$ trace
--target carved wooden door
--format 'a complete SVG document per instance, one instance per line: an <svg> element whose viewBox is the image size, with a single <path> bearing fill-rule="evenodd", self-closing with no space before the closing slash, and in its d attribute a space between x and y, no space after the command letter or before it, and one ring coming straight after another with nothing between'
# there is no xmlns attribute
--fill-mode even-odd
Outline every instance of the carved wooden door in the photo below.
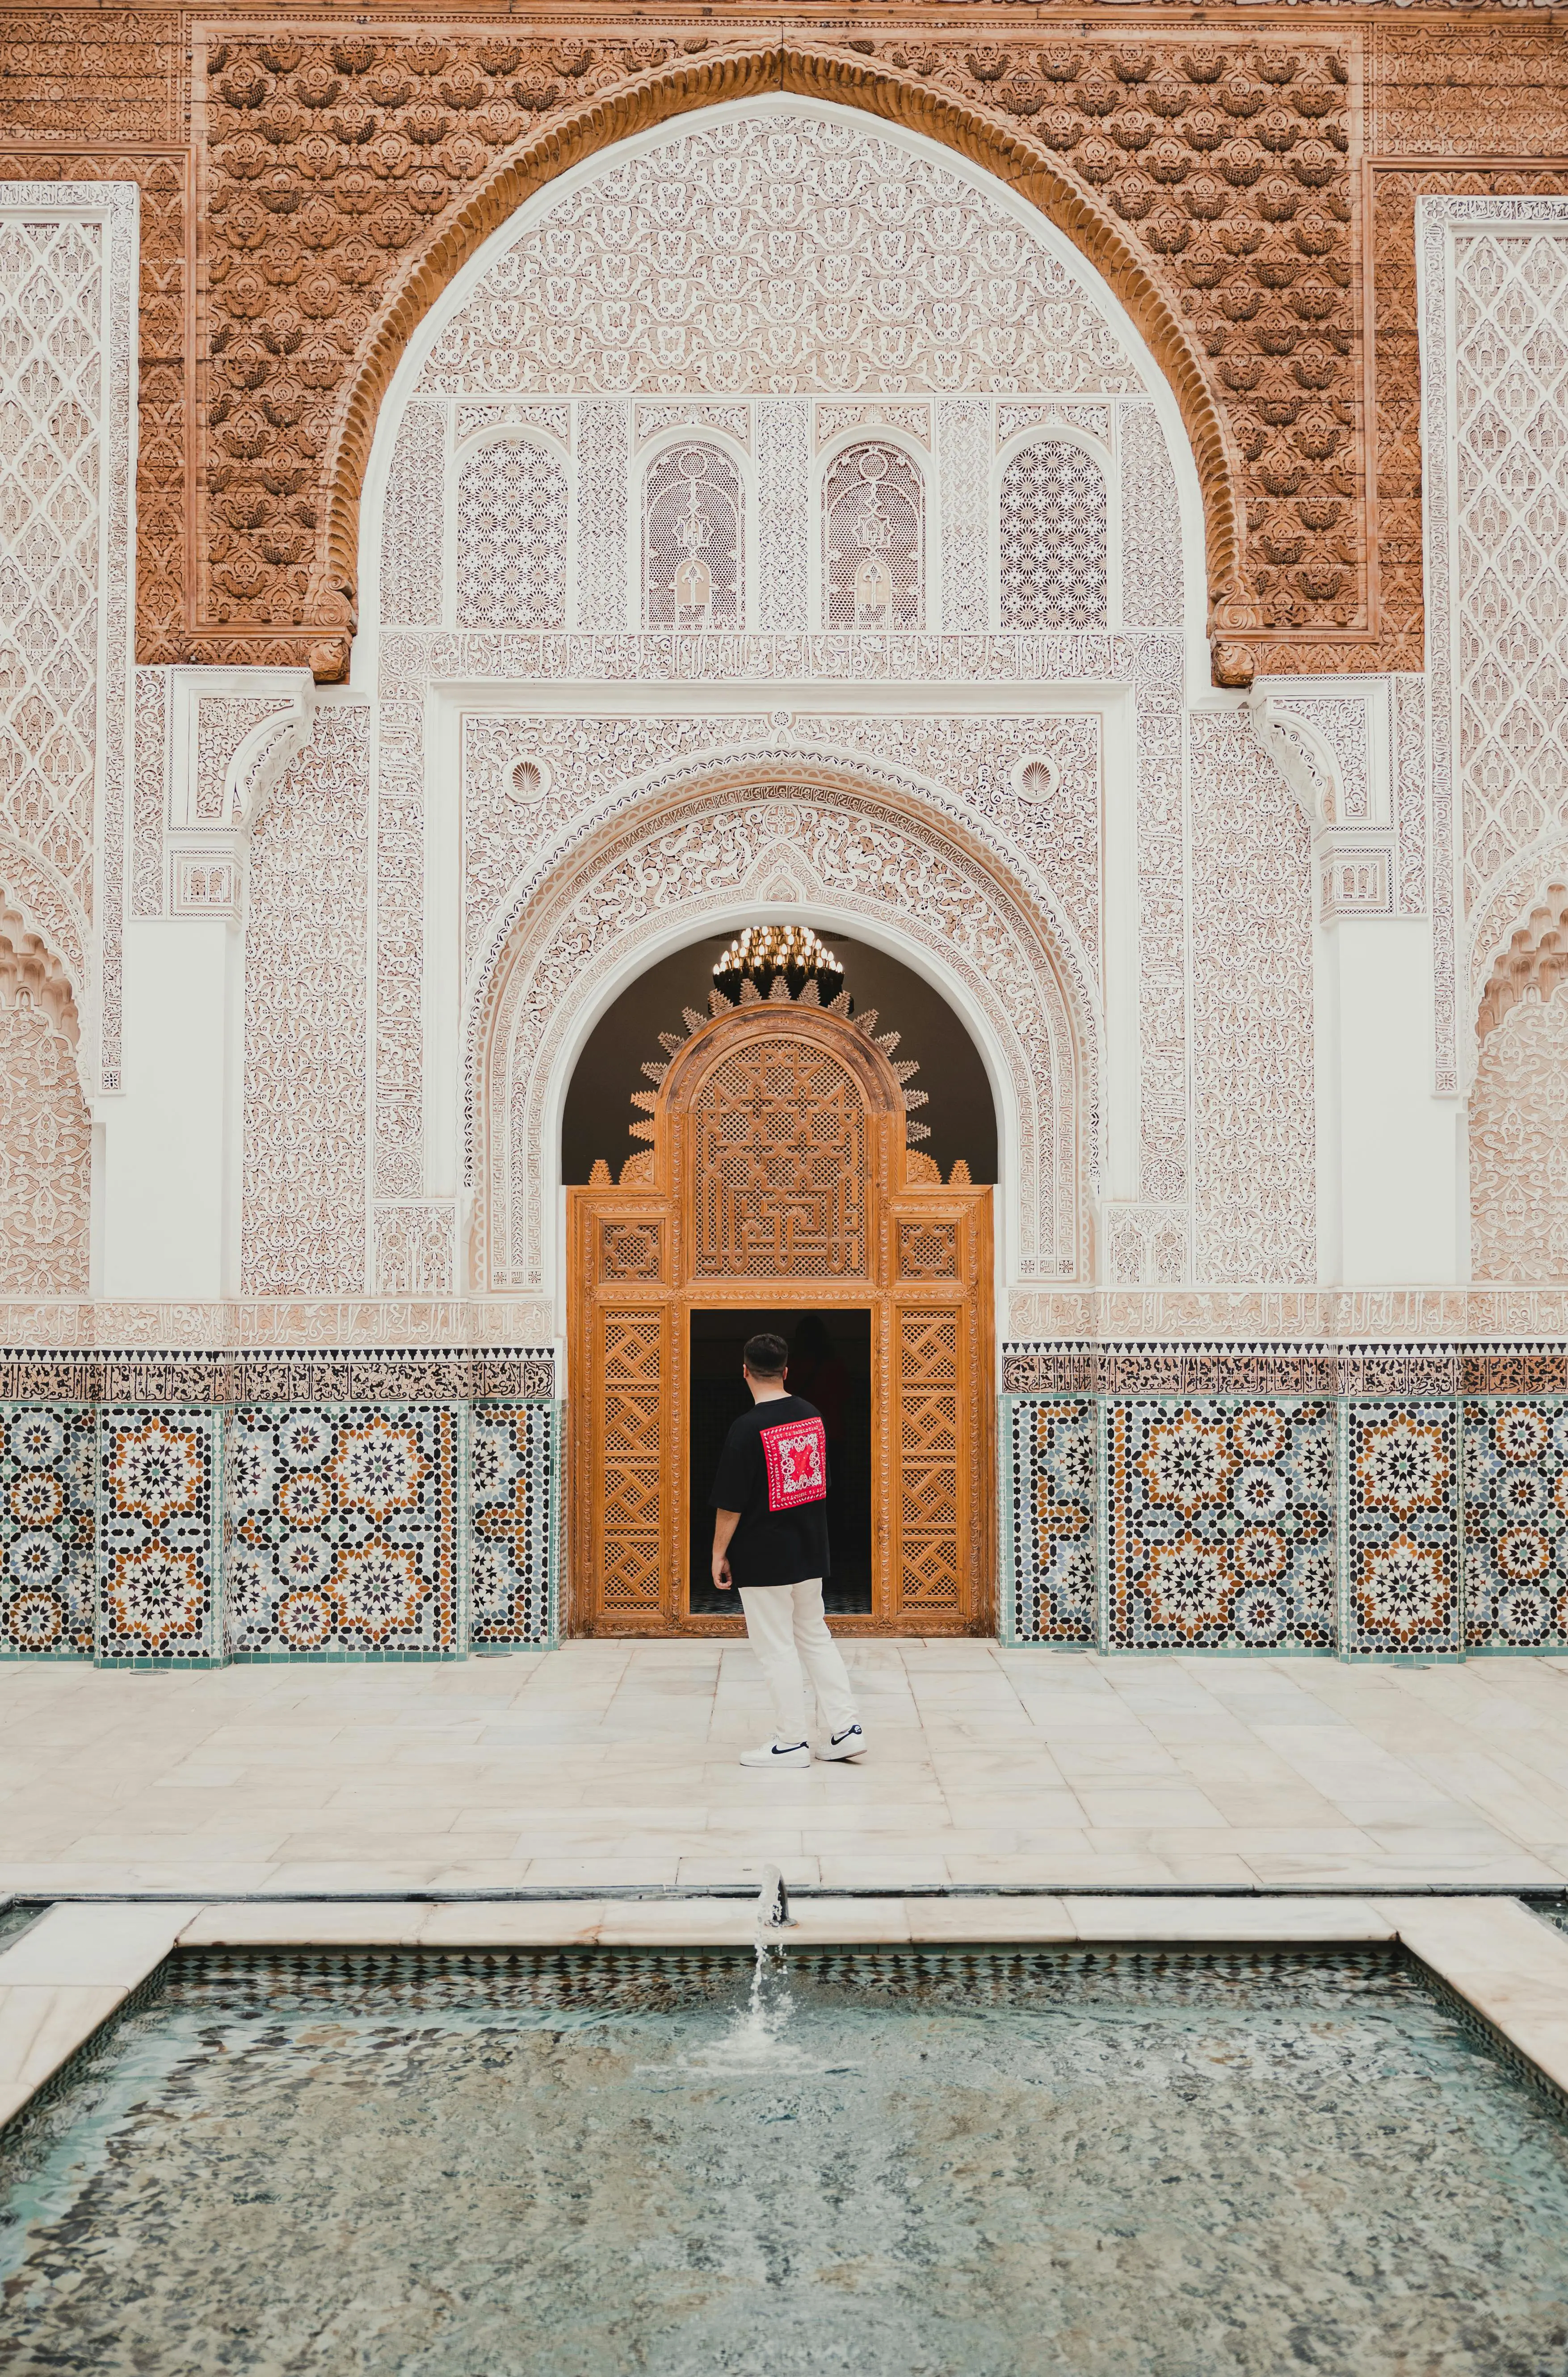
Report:
<svg viewBox="0 0 1568 2377"><path fill-rule="evenodd" d="M994 1523L990 1451L992 1343L990 1190L958 1177L944 1187L931 1160L907 1148L903 1073L861 1021L807 1002L752 1000L692 1024L664 1072L641 1133L651 1141L613 1183L601 1165L592 1185L569 1190L571 1299L569 1624L588 1632L725 1632L736 1620L688 1613L690 1315L694 1308L861 1308L871 1314L872 1613L834 1621L843 1631L977 1631L994 1622Z"/></svg>

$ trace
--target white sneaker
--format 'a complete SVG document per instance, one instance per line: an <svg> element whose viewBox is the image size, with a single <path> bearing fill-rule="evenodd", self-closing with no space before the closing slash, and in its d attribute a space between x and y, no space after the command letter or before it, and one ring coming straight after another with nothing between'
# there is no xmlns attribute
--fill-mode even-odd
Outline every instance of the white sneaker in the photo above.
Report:
<svg viewBox="0 0 1568 2377"><path fill-rule="evenodd" d="M794 1745L782 1746L775 1741L741 1753L739 1762L748 1767L788 1768L793 1770L808 1769L812 1755L808 1741L803 1741Z"/></svg>
<svg viewBox="0 0 1568 2377"><path fill-rule="evenodd" d="M828 1743L816 1752L819 1758L826 1760L841 1760L857 1757L865 1751L867 1745L865 1735L859 1721L856 1720L841 1733L832 1736Z"/></svg>

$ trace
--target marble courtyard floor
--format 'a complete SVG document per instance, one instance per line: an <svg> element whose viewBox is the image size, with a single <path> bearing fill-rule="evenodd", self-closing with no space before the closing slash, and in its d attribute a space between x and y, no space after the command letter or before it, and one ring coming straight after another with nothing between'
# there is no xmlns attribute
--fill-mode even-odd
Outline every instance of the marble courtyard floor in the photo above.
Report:
<svg viewBox="0 0 1568 2377"><path fill-rule="evenodd" d="M1001 1649L990 1642L858 1642L846 1646L873 1748L864 1762L779 1775L741 1770L736 1752L768 1731L760 1675L746 1647L698 1642L573 1642L554 1652L442 1666L257 1666L153 1675L16 1662L0 1666L0 1893L169 1892L193 1895L724 1885L753 1881L771 1858L792 1882L844 1891L942 1884L1350 1890L1541 1885L1568 1881L1568 1659L1521 1657L1454 1666L1352 1666L1329 1660L1100 1656Z"/></svg>

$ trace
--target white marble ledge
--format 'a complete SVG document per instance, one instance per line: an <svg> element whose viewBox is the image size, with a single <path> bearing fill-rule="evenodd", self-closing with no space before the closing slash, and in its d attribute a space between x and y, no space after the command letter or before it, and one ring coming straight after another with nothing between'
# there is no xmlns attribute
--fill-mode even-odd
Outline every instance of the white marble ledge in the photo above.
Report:
<svg viewBox="0 0 1568 2377"><path fill-rule="evenodd" d="M0 2126L9 2120L112 2015L171 1952L180 1933L200 1911L197 1905L107 1905L76 1904L53 1907L0 1955Z"/></svg>
<svg viewBox="0 0 1568 2377"><path fill-rule="evenodd" d="M1379 1902L1405 1945L1562 2089L1568 2090L1568 1938L1517 1901L1491 1899L1396 1899Z"/></svg>
<svg viewBox="0 0 1568 2377"><path fill-rule="evenodd" d="M846 1896L795 1897L786 1944L1107 1942L1265 1943L1392 1941L1396 1926L1368 1899L1340 1896L1273 1898L1111 1896ZM446 1903L438 1904L257 1901L205 1907L180 1932L181 1947L359 1945L470 1947L581 1944L649 1946L749 1944L755 1937L756 1905L750 1898L700 1896L677 1898Z"/></svg>

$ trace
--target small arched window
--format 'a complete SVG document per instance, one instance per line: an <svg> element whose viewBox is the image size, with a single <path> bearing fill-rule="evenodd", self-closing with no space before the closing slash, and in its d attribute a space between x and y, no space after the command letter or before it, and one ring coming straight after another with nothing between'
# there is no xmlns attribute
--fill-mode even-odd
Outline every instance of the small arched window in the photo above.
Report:
<svg viewBox="0 0 1568 2377"><path fill-rule="evenodd" d="M844 449L829 463L822 485L825 624L830 628L918 629L923 624L924 535L924 482L918 466L901 448L879 443L862 443Z"/></svg>
<svg viewBox="0 0 1568 2377"><path fill-rule="evenodd" d="M509 438L487 443L468 454L460 470L457 504L457 622L461 627L555 627L566 625L568 487L565 467L556 454L529 439Z"/></svg>
<svg viewBox="0 0 1568 2377"><path fill-rule="evenodd" d="M694 630L743 625L743 498L738 467L723 448L697 442L670 446L658 454L645 475L643 507L643 616L645 627Z"/></svg>
<svg viewBox="0 0 1568 2377"><path fill-rule="evenodd" d="M1001 481L999 534L1000 624L1003 627L1058 631L1100 627L1107 623L1107 498L1105 476L1094 459L1074 443L1046 439L1026 446L1008 463Z"/></svg>

